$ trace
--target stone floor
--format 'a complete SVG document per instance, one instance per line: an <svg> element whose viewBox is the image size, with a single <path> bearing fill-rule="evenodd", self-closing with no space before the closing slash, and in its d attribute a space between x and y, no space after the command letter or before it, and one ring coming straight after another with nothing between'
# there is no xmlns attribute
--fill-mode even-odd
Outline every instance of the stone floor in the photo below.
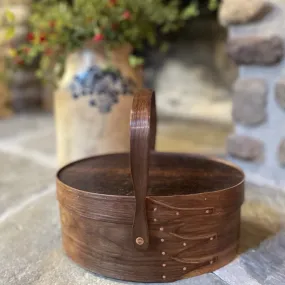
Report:
<svg viewBox="0 0 285 285"><path fill-rule="evenodd" d="M39 115L17 117L7 120L0 121L0 272L0 284L23 285L89 285L94 284L107 285L118 284L122 282L97 276L82 269L71 262L62 252L60 236L60 226L58 216L58 208L55 195L54 177L56 170L53 123L50 116ZM246 188L246 200L242 209L241 244L239 256L230 264L212 273L189 279L181 280L175 284L188 285L208 284L215 285L260 285L285 285L285 194L277 189L271 189L248 184ZM223 127L195 123L191 124L181 123L177 125L172 122L163 122L159 125L158 148L165 150L176 150L222 154L224 147L224 139L230 130Z"/></svg>

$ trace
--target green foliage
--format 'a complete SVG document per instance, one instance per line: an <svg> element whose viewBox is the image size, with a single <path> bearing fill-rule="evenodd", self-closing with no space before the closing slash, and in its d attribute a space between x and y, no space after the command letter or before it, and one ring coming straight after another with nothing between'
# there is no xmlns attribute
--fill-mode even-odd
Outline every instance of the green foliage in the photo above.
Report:
<svg viewBox="0 0 285 285"><path fill-rule="evenodd" d="M29 21L30 32L27 37L27 43L23 45L10 53L14 56L14 61L18 64L32 65L36 59L40 59L38 75L42 77L48 75L52 78L58 78L62 72L62 66L67 54L88 44L88 46L92 45L99 44L111 49L115 47L126 43L130 44L137 49L143 47L146 42L152 45L157 44L157 31L166 34L177 30L182 27L188 19L198 16L199 12L197 2L192 2L186 7L182 9L180 0L75 0L71 1L47 0L42 0L33 4L32 11ZM7 28L6 36L10 39L14 34L13 22L16 20L12 12L6 12L6 19L10 24ZM137 57L131 56L129 60L131 65L137 65L142 63L142 59ZM209 9L215 9L218 0L209 0ZM165 49L165 44L161 47ZM52 70L55 74L50 74Z"/></svg>
<svg viewBox="0 0 285 285"><path fill-rule="evenodd" d="M141 57L139 57L134 55L130 55L129 58L129 64L133 67L139 66L143 64L144 63L144 59Z"/></svg>

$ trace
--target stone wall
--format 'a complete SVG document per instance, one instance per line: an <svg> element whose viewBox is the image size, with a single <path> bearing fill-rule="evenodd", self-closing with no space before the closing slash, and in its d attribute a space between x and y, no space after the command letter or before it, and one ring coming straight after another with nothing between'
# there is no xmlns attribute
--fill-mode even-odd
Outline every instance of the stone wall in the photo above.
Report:
<svg viewBox="0 0 285 285"><path fill-rule="evenodd" d="M146 60L145 78L147 79L146 86L156 90L156 94L158 113L160 117L165 117L189 119L199 119L213 121L227 124L231 124L231 112L232 98L230 93L230 89L237 76L237 68L235 64L228 56L225 49L225 45L227 37L227 29L218 24L216 15L214 14L205 15L198 17L190 21L187 26L176 34L175 38L170 40L171 44L169 50L166 54L156 53L150 52L151 60Z"/></svg>
<svg viewBox="0 0 285 285"><path fill-rule="evenodd" d="M41 96L43 89L41 82L36 78L34 73L34 69L30 69L28 70L23 68L12 74L11 75L11 80L9 88L9 100L7 97L8 91L6 87L1 97L5 96L6 100L8 100L14 111L23 111L37 108L41 106L42 102ZM0 17L2 20L4 14L7 9L11 11L15 14L16 24L16 28L15 37L11 41L7 41L1 42L0 46L2 59L0 59L3 65L3 57L6 53L9 46L16 46L24 42L26 37L27 31L27 19L29 15L30 5L33 0L0 0ZM1 26L0 31L0 36L5 33L5 26Z"/></svg>
<svg viewBox="0 0 285 285"><path fill-rule="evenodd" d="M285 83L285 62L284 57L285 35L285 1L241 0L224 0L219 10L219 20L229 31L227 46L228 55L239 65L239 76L232 89L233 95L233 102L232 115L235 125L235 130L228 140L228 152L234 162L241 166L249 178L260 183L285 185Z"/></svg>

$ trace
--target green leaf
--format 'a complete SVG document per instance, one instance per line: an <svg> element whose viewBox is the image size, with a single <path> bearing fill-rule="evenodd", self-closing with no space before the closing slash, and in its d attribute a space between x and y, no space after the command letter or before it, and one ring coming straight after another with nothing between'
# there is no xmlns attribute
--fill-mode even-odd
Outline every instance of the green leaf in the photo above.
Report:
<svg viewBox="0 0 285 285"><path fill-rule="evenodd" d="M12 25L10 28L9 26L6 30L5 34L5 38L6 40L10 40L14 37L15 33L15 29Z"/></svg>
<svg viewBox="0 0 285 285"><path fill-rule="evenodd" d="M5 17L9 24L10 23L14 23L15 19L15 17L14 13L9 10L6 10L5 13Z"/></svg>
<svg viewBox="0 0 285 285"><path fill-rule="evenodd" d="M132 67L136 67L143 64L144 63L144 59L142 57L138 57L133 55L130 55L129 58L129 63L131 66Z"/></svg>
<svg viewBox="0 0 285 285"><path fill-rule="evenodd" d="M182 14L182 18L184 19L188 19L192 17L195 17L199 15L199 12L197 3L191 3L190 5L183 10Z"/></svg>
<svg viewBox="0 0 285 285"><path fill-rule="evenodd" d="M214 11L217 10L218 6L218 0L209 0L208 7L208 8L210 11Z"/></svg>
<svg viewBox="0 0 285 285"><path fill-rule="evenodd" d="M165 42L161 44L160 49L161 52L167 52L169 48L169 44Z"/></svg>
<svg viewBox="0 0 285 285"><path fill-rule="evenodd" d="M38 69L35 73L36 77L41 78L39 79L43 78L43 71L39 69L39 71Z"/></svg>

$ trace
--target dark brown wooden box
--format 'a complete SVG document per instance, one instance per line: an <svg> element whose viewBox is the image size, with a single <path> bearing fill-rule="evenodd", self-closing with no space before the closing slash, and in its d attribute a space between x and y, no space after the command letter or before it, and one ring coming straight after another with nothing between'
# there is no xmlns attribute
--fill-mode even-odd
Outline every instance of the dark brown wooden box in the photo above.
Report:
<svg viewBox="0 0 285 285"><path fill-rule="evenodd" d="M59 170L57 177L57 192L60 208L63 243L65 251L70 258L85 268L102 275L122 280L144 282L168 282L212 271L230 262L236 256L239 240L240 218L240 210L244 197L244 174L240 169L226 162L201 156L172 153L160 153L154 151L156 127L155 99L153 92L144 89L134 96L130 127L131 137L131 153L112 154L88 158L70 164Z"/></svg>

